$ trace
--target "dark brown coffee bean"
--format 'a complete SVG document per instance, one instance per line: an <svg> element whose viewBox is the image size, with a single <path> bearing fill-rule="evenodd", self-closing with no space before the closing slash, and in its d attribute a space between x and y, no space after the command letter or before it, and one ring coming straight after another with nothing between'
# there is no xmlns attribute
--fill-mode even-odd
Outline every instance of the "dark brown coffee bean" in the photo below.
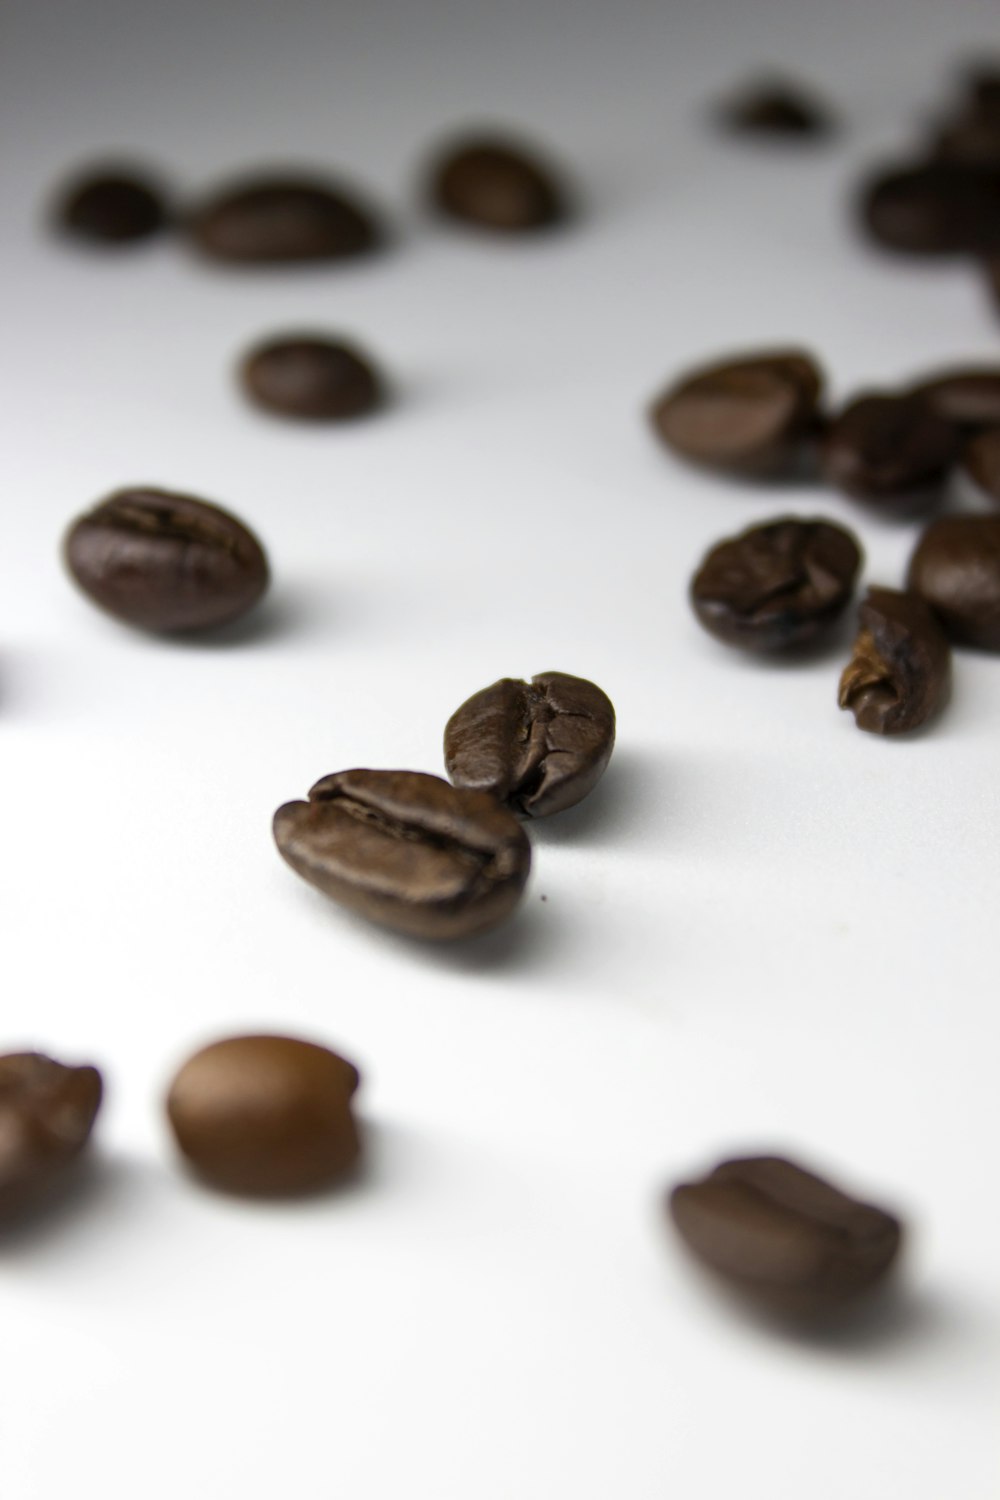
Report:
<svg viewBox="0 0 1000 1500"><path fill-rule="evenodd" d="M87 1144L102 1098L102 1075L93 1066L67 1066L39 1053L0 1055L0 1222L22 1211L56 1187Z"/></svg>
<svg viewBox="0 0 1000 1500"><path fill-rule="evenodd" d="M984 431L976 436L967 444L962 453L961 470L968 479L992 500L1000 503L1000 429Z"/></svg>
<svg viewBox="0 0 1000 1500"><path fill-rule="evenodd" d="M911 558L907 579L907 586L930 606L952 641L1000 652L1000 516L969 516L941 517L926 528Z"/></svg>
<svg viewBox="0 0 1000 1500"><path fill-rule="evenodd" d="M431 172L430 197L435 209L447 216L478 228L505 233L522 233L549 228L568 216L567 193L550 166L532 150L505 138L477 137L458 142L445 150Z"/></svg>
<svg viewBox="0 0 1000 1500"><path fill-rule="evenodd" d="M992 249L1000 249L1000 168L980 163L935 160L880 173L863 190L862 215L872 236L891 250L920 254L988 253Z"/></svg>
<svg viewBox="0 0 1000 1500"><path fill-rule="evenodd" d="M368 208L340 188L319 180L276 176L242 181L222 190L202 204L191 216L188 226L193 245L206 256L226 261L253 264L320 261L356 257L376 249L383 236Z"/></svg>
<svg viewBox="0 0 1000 1500"><path fill-rule="evenodd" d="M696 616L708 632L727 644L759 652L778 652L813 642L835 623L850 601L862 553L853 535L831 522L786 517L748 530L715 546L706 556L691 584L691 600Z"/></svg>
<svg viewBox="0 0 1000 1500"><path fill-rule="evenodd" d="M181 1152L207 1182L226 1191L251 1195L294 1195L312 1192L336 1182L352 1170L361 1149L350 1101L360 1079L355 1066L323 1046L284 1036L254 1035L226 1038L195 1053L179 1070L168 1092L167 1114Z"/></svg>
<svg viewBox="0 0 1000 1500"><path fill-rule="evenodd" d="M64 191L56 207L56 223L65 232L97 244L120 245L148 238L163 228L167 221L167 210L159 186L143 174L121 169L97 169L73 181Z"/></svg>
<svg viewBox="0 0 1000 1500"><path fill-rule="evenodd" d="M782 351L751 356L698 369L681 379L654 402L650 415L657 434L672 451L684 459L726 472L751 477L775 477L791 473L801 461L803 446L816 421L823 376L810 355L796 351Z"/></svg>
<svg viewBox="0 0 1000 1500"><path fill-rule="evenodd" d="M925 508L941 499L948 476L957 461L961 441L958 427L938 415L929 403L916 396L868 394L855 400L832 421L825 441L823 464L827 481L850 496L879 506L902 510Z"/></svg>
<svg viewBox="0 0 1000 1500"><path fill-rule="evenodd" d="M909 393L924 400L938 416L960 428L964 434L974 433L988 427L1000 427L1000 367L970 367L965 369L947 370L914 386Z"/></svg>
<svg viewBox="0 0 1000 1500"><path fill-rule="evenodd" d="M764 81L751 87L723 105L718 112L719 121L726 128L736 133L743 133L775 138L813 139L830 134L834 122L825 107L814 97L791 84Z"/></svg>
<svg viewBox="0 0 1000 1500"><path fill-rule="evenodd" d="M944 634L925 602L914 594L872 587L859 612L860 630L853 647L852 658L841 676L838 699L840 708L851 710L860 729L887 736L917 729L943 707L949 694L951 673L950 650Z"/></svg>
<svg viewBox="0 0 1000 1500"><path fill-rule="evenodd" d="M530 845L517 819L488 793L456 789L443 780L420 772L355 770L325 776L310 790L308 802L291 802L278 809L274 819L274 836L281 855L298 874L336 901L370 919L410 935L437 940L457 939L494 927L511 913L521 896L530 869Z"/></svg>
<svg viewBox="0 0 1000 1500"><path fill-rule="evenodd" d="M456 786L490 792L515 812L527 817L547 816L575 805L597 784L609 761L615 741L615 711L608 697L591 681L552 671L535 676L530 682L504 678L469 698L449 719L443 738L446 770Z"/></svg>
<svg viewBox="0 0 1000 1500"><path fill-rule="evenodd" d="M370 412L380 403L382 394L379 376L368 359L357 349L347 344L314 337L300 336L272 340L252 350L243 361L240 372L243 388L252 401L261 408L283 416L320 421L336 421L355 418Z"/></svg>
<svg viewBox="0 0 1000 1500"><path fill-rule="evenodd" d="M793 1162L773 1157L727 1160L699 1181L679 1185L669 1194L669 1209L674 1225L688 1249L723 1282L764 1311L811 1320L837 1315L884 1280L897 1259L902 1237L900 1221L882 1209L860 1202Z"/></svg>
<svg viewBox="0 0 1000 1500"><path fill-rule="evenodd" d="M96 604L119 619L153 632L172 632L208 629L234 620L250 609L265 592L269 577L266 557L257 539L240 520L220 508L194 498L153 489L133 489L116 492L71 526L64 545L67 564L76 582Z"/></svg>

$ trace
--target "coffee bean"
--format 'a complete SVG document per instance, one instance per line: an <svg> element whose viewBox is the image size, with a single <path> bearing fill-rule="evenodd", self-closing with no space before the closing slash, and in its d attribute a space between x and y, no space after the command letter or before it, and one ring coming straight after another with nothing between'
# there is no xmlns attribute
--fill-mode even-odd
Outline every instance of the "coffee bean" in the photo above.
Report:
<svg viewBox="0 0 1000 1500"><path fill-rule="evenodd" d="M151 489L131 489L115 493L73 524L66 537L65 550L67 565L77 583L96 604L117 618L150 631L171 632L206 629L232 621L253 607L268 585L268 565L259 541L240 520L222 509L192 497Z"/></svg>
<svg viewBox="0 0 1000 1500"><path fill-rule="evenodd" d="M861 559L860 547L848 531L830 522L787 517L752 528L715 546L706 556L691 584L691 600L696 616L707 631L724 643L759 652L781 651L811 643L838 620L850 600Z"/></svg>
<svg viewBox="0 0 1000 1500"><path fill-rule="evenodd" d="M359 350L347 344L314 337L300 336L272 340L252 350L241 364L240 375L244 391L256 405L283 416L320 421L336 421L356 418L373 410L381 400L381 382L373 366Z"/></svg>
<svg viewBox="0 0 1000 1500"><path fill-rule="evenodd" d="M764 1311L812 1321L836 1316L884 1280L898 1257L902 1234L900 1221L883 1210L857 1200L793 1162L775 1156L725 1161L700 1180L676 1186L669 1196L669 1211L679 1235L696 1258L733 1290Z"/></svg>
<svg viewBox="0 0 1000 1500"><path fill-rule="evenodd" d="M508 139L489 136L465 139L448 147L439 157L431 172L430 197L435 208L446 216L481 229L506 233L523 233L549 228L567 217L569 210L567 194L551 167L532 150Z"/></svg>
<svg viewBox="0 0 1000 1500"><path fill-rule="evenodd" d="M933 522L921 536L908 567L907 586L931 607L951 641L1000 652L1000 516L967 516L944 517Z"/></svg>
<svg viewBox="0 0 1000 1500"><path fill-rule="evenodd" d="M86 1146L102 1100L101 1074L92 1066L67 1066L39 1053L0 1055L0 1222L18 1214L56 1187Z"/></svg>
<svg viewBox="0 0 1000 1500"><path fill-rule="evenodd" d="M898 511L925 508L941 499L948 476L958 457L961 436L956 426L938 415L928 402L917 396L871 394L856 399L833 420L826 437L823 460L825 476L834 486L857 499Z"/></svg>
<svg viewBox="0 0 1000 1500"><path fill-rule="evenodd" d="M1000 367L970 367L965 369L948 370L927 379L912 388L909 394L923 399L938 416L960 428L964 434L974 433L982 429L1000 425Z"/></svg>
<svg viewBox="0 0 1000 1500"><path fill-rule="evenodd" d="M915 594L874 587L859 609L859 633L854 643L852 657L840 680L838 706L851 710L860 729L889 736L916 729L941 709L950 690L950 652L947 640L927 605Z"/></svg>
<svg viewBox="0 0 1000 1500"><path fill-rule="evenodd" d="M356 769L326 776L311 789L308 802L296 801L279 808L274 819L274 838L284 859L301 876L336 901L374 921L417 937L439 940L462 938L495 926L511 913L522 893L530 868L530 845L518 821L487 792L459 790L437 777L415 772Z"/></svg>
<svg viewBox="0 0 1000 1500"><path fill-rule="evenodd" d="M961 469L966 477L992 500L1000 503L1000 429L984 431L973 438L962 451Z"/></svg>
<svg viewBox="0 0 1000 1500"><path fill-rule="evenodd" d="M225 261L252 264L320 261L355 257L377 249L383 235L367 207L343 190L318 179L278 176L244 180L225 188L199 206L189 219L188 227L194 247L207 256Z"/></svg>
<svg viewBox="0 0 1000 1500"><path fill-rule="evenodd" d="M885 246L893 250L919 254L987 253L992 249L1000 249L1000 167L982 163L934 160L880 173L865 186L862 201L862 216L871 234Z"/></svg>
<svg viewBox="0 0 1000 1500"><path fill-rule="evenodd" d="M93 243L119 245L146 239L161 230L167 222L167 209L159 186L143 174L121 169L97 169L76 179L63 191L55 210L56 223L63 231Z"/></svg>
<svg viewBox="0 0 1000 1500"><path fill-rule="evenodd" d="M1000 304L1000 255L995 255L986 258L983 262L983 269L985 273L987 288L995 303Z"/></svg>
<svg viewBox="0 0 1000 1500"><path fill-rule="evenodd" d="M591 681L552 671L535 676L530 682L504 678L469 698L451 717L445 729L444 746L446 769L455 786L492 793L514 812L526 817L547 816L575 805L597 784L609 761L615 741L615 711L608 697Z"/></svg>
<svg viewBox="0 0 1000 1500"><path fill-rule="evenodd" d="M655 429L666 445L681 458L719 470L749 477L776 477L792 473L801 460L804 443L816 421L823 376L810 355L796 351L764 353L698 369L681 379L654 402L650 414Z"/></svg>
<svg viewBox="0 0 1000 1500"><path fill-rule="evenodd" d="M940 158L990 166L1000 166L1000 115L994 110L971 106L944 122L933 142L933 153Z"/></svg>
<svg viewBox="0 0 1000 1500"><path fill-rule="evenodd" d="M825 107L815 97L791 84L766 81L752 86L722 106L718 112L720 123L734 133L759 135L767 137L800 139L827 136L833 128L832 119Z"/></svg>
<svg viewBox="0 0 1000 1500"><path fill-rule="evenodd" d="M350 1102L360 1080L356 1068L329 1048L276 1034L228 1037L197 1052L180 1068L170 1088L166 1108L180 1150L205 1181L228 1192L251 1195L294 1195L312 1192L336 1182L352 1171L361 1147Z"/></svg>

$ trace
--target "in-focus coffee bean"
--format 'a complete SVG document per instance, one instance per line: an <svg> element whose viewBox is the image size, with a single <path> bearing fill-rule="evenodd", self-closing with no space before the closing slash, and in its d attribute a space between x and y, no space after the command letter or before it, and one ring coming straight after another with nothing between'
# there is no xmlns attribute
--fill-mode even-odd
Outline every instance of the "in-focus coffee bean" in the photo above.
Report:
<svg viewBox="0 0 1000 1500"><path fill-rule="evenodd" d="M930 606L952 642L1000 652L1000 515L941 517L930 524L921 537L909 563L907 586Z"/></svg>
<svg viewBox="0 0 1000 1500"><path fill-rule="evenodd" d="M240 378L244 391L255 405L281 416L318 421L338 421L362 416L377 408L382 398L382 382L370 360L351 344L317 337L294 336L270 340L250 351L240 366Z"/></svg>
<svg viewBox="0 0 1000 1500"><path fill-rule="evenodd" d="M973 437L963 450L961 464L961 473L990 499L1000 503L1000 429L984 431Z"/></svg>
<svg viewBox="0 0 1000 1500"><path fill-rule="evenodd" d="M379 247L384 235L369 208L347 190L319 179L277 175L242 180L222 189L199 206L190 217L187 225L193 246L206 256L229 262L249 264L273 264L346 259L366 254Z"/></svg>
<svg viewBox="0 0 1000 1500"><path fill-rule="evenodd" d="M786 517L750 529L713 547L704 559L691 584L691 601L697 618L707 631L727 644L759 652L776 652L813 643L839 619L851 598L861 559L860 547L849 531L830 522Z"/></svg>
<svg viewBox="0 0 1000 1500"><path fill-rule="evenodd" d="M1000 367L971 367L948 370L928 378L911 388L909 394L923 399L937 415L959 427L964 434L973 434L991 427L1000 427Z"/></svg>
<svg viewBox="0 0 1000 1500"><path fill-rule="evenodd" d="M417 937L439 940L458 939L493 927L510 915L520 898L530 870L530 844L518 820L489 793L456 789L440 778L416 772L355 769L323 777L311 790L308 801L291 802L278 809L274 819L274 836L281 855L296 872L338 903L376 922Z"/></svg>
<svg viewBox="0 0 1000 1500"><path fill-rule="evenodd" d="M785 476L801 466L805 442L816 426L823 376L810 355L799 351L777 351L757 354L696 369L673 385L653 403L650 414L655 431L672 452L686 460L737 475L763 478Z"/></svg>
<svg viewBox="0 0 1000 1500"><path fill-rule="evenodd" d="M0 1055L0 1223L30 1207L58 1186L87 1145L102 1099L102 1078L94 1066L68 1066L36 1052Z"/></svg>
<svg viewBox="0 0 1000 1500"><path fill-rule="evenodd" d="M825 476L831 484L854 498L899 512L925 509L941 500L947 480L958 458L962 436L954 423L944 419L922 398L910 395L869 394L852 401L831 423L824 446L823 463Z"/></svg>
<svg viewBox="0 0 1000 1500"><path fill-rule="evenodd" d="M259 541L241 521L221 508L197 499L160 490L135 488L116 492L72 525L65 541L65 556L70 572L83 591L104 610L127 623L155 632L194 631L222 625L242 616L263 596L269 580L267 560Z"/></svg>
<svg viewBox="0 0 1000 1500"><path fill-rule="evenodd" d="M679 1185L669 1194L669 1211L677 1232L698 1261L729 1287L764 1311L812 1321L836 1316L884 1281L897 1260L902 1238L901 1223L890 1213L855 1199L799 1165L776 1156L725 1161L700 1180Z"/></svg>
<svg viewBox="0 0 1000 1500"><path fill-rule="evenodd" d="M611 757L615 739L615 711L609 698L593 682L556 671L533 676L532 680L502 679L472 696L451 716L444 733L444 753L447 772L455 786L490 792L514 812L526 817L547 816L575 805L596 785Z"/></svg>
<svg viewBox="0 0 1000 1500"><path fill-rule="evenodd" d="M443 215L477 228L509 234L532 232L552 227L566 219L570 211L567 191L553 168L535 150L506 138L487 136L464 139L445 148L431 170L429 194L433 206Z"/></svg>
<svg viewBox="0 0 1000 1500"><path fill-rule="evenodd" d="M950 689L951 667L948 640L925 602L914 594L872 587L859 610L859 632L853 647L852 657L840 679L838 705L852 712L860 729L885 736L917 729L943 707Z"/></svg>
<svg viewBox="0 0 1000 1500"><path fill-rule="evenodd" d="M181 1152L205 1181L228 1192L251 1195L295 1195L316 1191L346 1177L359 1158L360 1144L350 1102L360 1080L356 1068L329 1048L280 1034L227 1037L198 1051L179 1069L167 1097L167 1114Z"/></svg>
<svg viewBox="0 0 1000 1500"><path fill-rule="evenodd" d="M1000 166L958 160L933 160L879 172L864 188L860 213L870 233L885 247L895 251L926 255L985 254L1000 250Z"/></svg>
<svg viewBox="0 0 1000 1500"><path fill-rule="evenodd" d="M815 139L829 135L834 127L832 117L824 105L806 90L780 80L764 80L750 86L721 105L717 111L718 122L725 128L735 133L778 139Z"/></svg>
<svg viewBox="0 0 1000 1500"><path fill-rule="evenodd" d="M149 238L166 225L169 216L160 186L143 172L108 167L94 169L75 179L62 192L55 208L55 222L62 231L95 244L122 245Z"/></svg>

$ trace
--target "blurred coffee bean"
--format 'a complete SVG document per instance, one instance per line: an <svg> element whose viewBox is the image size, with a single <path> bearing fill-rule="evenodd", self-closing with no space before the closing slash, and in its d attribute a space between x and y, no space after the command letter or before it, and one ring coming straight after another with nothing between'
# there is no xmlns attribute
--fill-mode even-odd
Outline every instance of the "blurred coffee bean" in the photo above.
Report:
<svg viewBox="0 0 1000 1500"><path fill-rule="evenodd" d="M833 128L833 119L826 107L812 94L792 84L777 80L763 80L750 86L721 105L716 112L720 125L734 133L776 138L813 139L829 135Z"/></svg>
<svg viewBox="0 0 1000 1500"><path fill-rule="evenodd" d="M319 179L278 174L242 180L225 187L197 207L186 224L194 247L209 258L244 264L274 264L345 259L364 255L379 247L384 235L368 208L350 192Z"/></svg>
<svg viewBox="0 0 1000 1500"><path fill-rule="evenodd" d="M933 142L933 154L942 159L1000 166L1000 112L973 106L950 118L941 125Z"/></svg>
<svg viewBox="0 0 1000 1500"><path fill-rule="evenodd" d="M57 226L67 233L95 244L122 245L145 239L160 231L167 224L167 211L164 198L158 183L143 172L109 168L93 168L76 178L62 191L55 210Z"/></svg>
<svg viewBox="0 0 1000 1500"><path fill-rule="evenodd" d="M438 211L447 216L482 229L513 234L547 229L565 219L569 212L568 193L552 167L530 148L506 138L487 136L462 139L445 148L431 170L430 199Z"/></svg>
<svg viewBox="0 0 1000 1500"><path fill-rule="evenodd" d="M1000 429L984 431L973 437L963 450L961 462L961 472L992 500L1000 504Z"/></svg>
<svg viewBox="0 0 1000 1500"><path fill-rule="evenodd" d="M298 336L273 339L251 350L240 366L240 379L245 392L254 404L277 415L314 421L337 421L357 418L374 410L382 400L382 384L370 360L353 345L317 337Z"/></svg>
<svg viewBox="0 0 1000 1500"><path fill-rule="evenodd" d="M869 181L863 192L862 215L871 234L889 249L917 254L987 254L992 250L1000 251L1000 166L972 162L934 160L880 172Z"/></svg>
<svg viewBox="0 0 1000 1500"><path fill-rule="evenodd" d="M921 537L909 564L907 586L930 606L952 642L1000 652L1000 516L969 516L942 517L929 525Z"/></svg>
<svg viewBox="0 0 1000 1500"><path fill-rule="evenodd" d="M860 630L853 647L852 658L840 679L838 706L851 711L860 729L887 736L916 729L938 712L949 697L951 671L950 652L946 637L927 605L916 594L871 587L859 613Z"/></svg>
<svg viewBox="0 0 1000 1500"><path fill-rule="evenodd" d="M30 1207L58 1186L86 1145L102 1100L102 1078L93 1066L67 1066L37 1052L0 1055L0 1223Z"/></svg>
<svg viewBox="0 0 1000 1500"><path fill-rule="evenodd" d="M1000 367L970 367L946 370L925 380L911 388L908 394L922 398L938 416L960 428L964 434L973 434L985 428L1000 427Z"/></svg>
<svg viewBox="0 0 1000 1500"><path fill-rule="evenodd" d="M914 395L868 394L855 399L830 423L824 447L823 464L826 480L850 496L884 508L912 510L928 507L941 499L947 479L958 459L961 437L956 425L940 416L926 400Z"/></svg>

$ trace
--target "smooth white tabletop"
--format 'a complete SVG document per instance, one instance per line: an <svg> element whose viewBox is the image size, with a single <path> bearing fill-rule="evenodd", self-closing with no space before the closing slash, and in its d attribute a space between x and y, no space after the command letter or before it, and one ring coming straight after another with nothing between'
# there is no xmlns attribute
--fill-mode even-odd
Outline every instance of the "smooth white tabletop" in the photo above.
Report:
<svg viewBox="0 0 1000 1500"><path fill-rule="evenodd" d="M0 554L1 1043L100 1063L109 1085L88 1189L46 1220L0 1240L0 1491L6 1500L263 1500L301 1495L373 1500L845 1500L993 1500L1000 1352L996 1202L1000 659L957 656L953 705L930 731L904 744L860 734L834 700L851 630L808 663L745 661L701 633L685 600L691 569L717 539L779 513L824 514L857 529L871 581L899 584L915 535L820 489L746 489L682 468L652 441L642 410L665 381L706 356L792 341L817 350L835 397L1000 352L1000 321L972 267L897 262L860 241L847 205L863 164L907 149L961 62L998 34L993 0L564 3L154 4L12 0L3 60L4 540ZM619 744L604 783L580 809L532 828L536 865L521 915L496 935L445 950L403 941L343 914L291 874L270 842L271 811L325 773L358 764L440 771L443 722L464 697L498 677L555 669L592 677L617 704ZM911 1229L901 1295L862 1328L823 1341L781 1337L738 1315L694 1274L662 1219L663 1187L727 1154L782 1149L904 1215ZM46 235L40 212L63 170L114 148L152 161L189 196L235 168L292 161L340 170L368 187L397 225L396 247L370 264L261 275L206 268L172 241L121 254L86 254ZM179 1172L163 1124L161 1096L175 1066L203 1040L263 1028L328 1040L360 1064L370 1167L359 1185L305 1205L261 1206L215 1197ZM159 642L102 618L64 577L58 547L67 521L105 493L133 481L187 490L232 507L259 531L274 562L272 601L224 642ZM518 125L573 171L583 208L576 228L538 243L496 243L427 222L414 192L420 160L444 132L483 120ZM356 337L385 362L398 398L382 417L346 430L303 430L245 409L230 370L250 340L313 326ZM824 148L760 148L719 138L704 120L710 99L766 64L814 82L844 114L845 133Z"/></svg>

